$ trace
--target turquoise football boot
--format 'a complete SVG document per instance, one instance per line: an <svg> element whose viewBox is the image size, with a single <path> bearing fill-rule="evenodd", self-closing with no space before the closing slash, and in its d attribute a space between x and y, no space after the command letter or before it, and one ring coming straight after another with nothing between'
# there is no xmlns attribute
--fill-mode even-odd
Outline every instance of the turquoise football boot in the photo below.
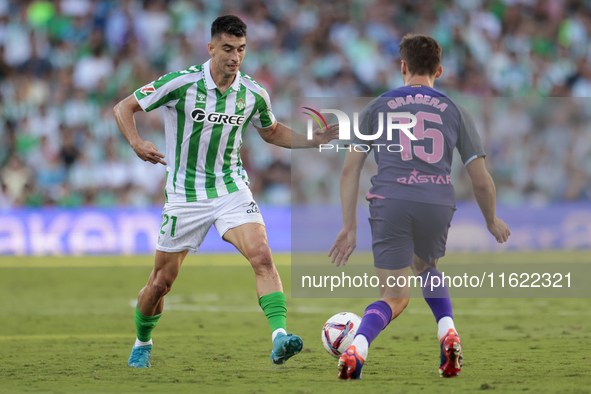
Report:
<svg viewBox="0 0 591 394"><path fill-rule="evenodd" d="M297 354L302 350L303 345L303 341L299 336L291 334L285 334L280 332L276 336L273 342L273 350L271 355L271 359L272 363L280 365L285 363L288 359Z"/></svg>
<svg viewBox="0 0 591 394"><path fill-rule="evenodd" d="M128 366L136 368L151 368L150 359L153 345L147 345L145 346L141 346L133 347L130 357L128 361Z"/></svg>

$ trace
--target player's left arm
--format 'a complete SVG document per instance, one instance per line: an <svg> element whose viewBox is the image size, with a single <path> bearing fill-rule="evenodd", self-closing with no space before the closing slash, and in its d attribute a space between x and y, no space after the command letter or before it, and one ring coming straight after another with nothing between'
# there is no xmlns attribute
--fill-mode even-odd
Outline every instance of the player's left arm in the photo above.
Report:
<svg viewBox="0 0 591 394"><path fill-rule="evenodd" d="M340 189L343 219L343 226L328 254L329 258L332 256L331 262L339 266L341 262L345 265L356 246L357 214L357 205L361 172L368 153L351 150L346 155L340 179Z"/></svg>
<svg viewBox="0 0 591 394"><path fill-rule="evenodd" d="M309 140L306 135L298 132L290 128L276 121L270 127L262 128L254 126L263 139L267 142L282 147L294 149L319 147L321 144L325 144L338 137L339 131L338 124L328 124L328 130L324 129L326 128L314 130L313 139Z"/></svg>

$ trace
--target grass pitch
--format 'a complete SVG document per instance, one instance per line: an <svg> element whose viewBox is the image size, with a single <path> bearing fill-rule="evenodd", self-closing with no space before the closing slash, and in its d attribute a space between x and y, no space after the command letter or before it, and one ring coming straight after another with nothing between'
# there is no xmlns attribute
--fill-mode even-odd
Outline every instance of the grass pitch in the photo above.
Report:
<svg viewBox="0 0 591 394"><path fill-rule="evenodd" d="M304 339L304 351L282 366L272 366L269 359L271 348L270 329L257 303L252 270L244 259L239 255L218 256L189 256L167 300L167 308L154 333L154 346L151 369L131 369L126 364L135 336L133 317L135 298L150 273L153 257L0 258L0 392L142 392L325 393L332 392L361 393L385 392L396 393L471 393L487 390L500 393L513 392L591 393L591 311L588 299L454 299L455 320L464 345L464 368L459 378L444 379L438 378L439 354L435 323L427 304L422 299L412 299L407 310L373 342L361 381L345 382L336 380L336 360L324 351L320 338L321 327L331 314L348 310L361 315L371 299L288 299L288 331L297 333ZM276 261L286 289L290 281L289 256L277 255ZM524 254L522 259L536 261L537 254Z"/></svg>

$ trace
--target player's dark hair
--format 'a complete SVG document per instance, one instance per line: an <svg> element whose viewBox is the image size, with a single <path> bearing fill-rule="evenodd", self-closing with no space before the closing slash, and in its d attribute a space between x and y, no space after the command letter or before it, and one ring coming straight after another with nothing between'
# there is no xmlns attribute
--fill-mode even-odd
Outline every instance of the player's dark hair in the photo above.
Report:
<svg viewBox="0 0 591 394"><path fill-rule="evenodd" d="M429 76L435 75L441 62L442 49L439 43L432 37L424 35L417 35L409 33L404 36L399 46L400 59L406 61L409 73L412 75Z"/></svg>
<svg viewBox="0 0 591 394"><path fill-rule="evenodd" d="M220 35L224 33L238 37L245 37L247 33L247 27L245 23L238 17L233 15L225 15L219 17L212 23L211 28L211 34L212 40L216 35Z"/></svg>

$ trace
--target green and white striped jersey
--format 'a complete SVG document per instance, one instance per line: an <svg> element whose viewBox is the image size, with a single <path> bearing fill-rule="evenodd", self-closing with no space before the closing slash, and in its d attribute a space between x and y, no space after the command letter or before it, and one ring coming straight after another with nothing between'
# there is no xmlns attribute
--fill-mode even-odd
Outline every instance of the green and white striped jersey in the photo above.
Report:
<svg viewBox="0 0 591 394"><path fill-rule="evenodd" d="M136 91L134 95L142 109L147 112L162 106L166 108L165 121L166 155L167 164L166 201L171 203L192 202L222 196L248 187L249 180L240 160L240 149L242 142L242 136L249 122L260 128L271 127L276 121L271 109L270 99L265 89L246 74L239 72L230 88L222 95L211 77L210 68L211 60L202 65L192 66L185 70L168 74Z"/></svg>

